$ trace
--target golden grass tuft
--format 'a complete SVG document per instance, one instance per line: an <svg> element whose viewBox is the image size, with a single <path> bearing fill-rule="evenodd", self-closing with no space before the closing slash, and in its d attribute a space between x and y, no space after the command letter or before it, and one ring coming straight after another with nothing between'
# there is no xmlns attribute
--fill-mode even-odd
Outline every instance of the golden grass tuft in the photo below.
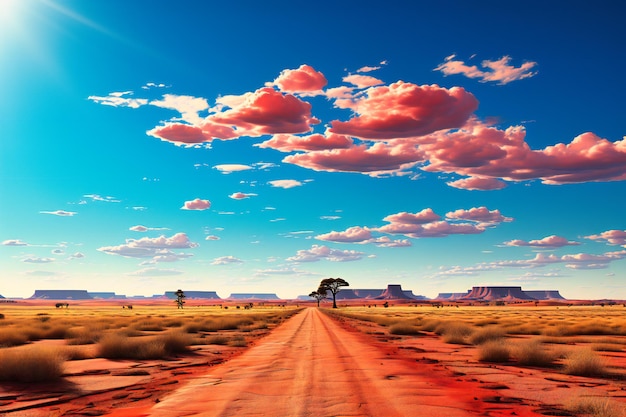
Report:
<svg viewBox="0 0 626 417"><path fill-rule="evenodd" d="M458 322L449 322L443 322L435 329L435 333L436 333L442 336L442 340L446 343L455 344L467 344L467 338L471 336L474 332L474 328L467 324Z"/></svg>
<svg viewBox="0 0 626 417"><path fill-rule="evenodd" d="M558 355L555 351L546 348L546 346L537 340L529 340L517 345L514 350L514 355L520 365L526 366L543 367L549 367L553 366L556 359L557 359Z"/></svg>
<svg viewBox="0 0 626 417"><path fill-rule="evenodd" d="M592 417L624 417L626 414L622 405L612 402L607 398L599 398L579 398L571 401L566 407L567 410L578 415L582 415Z"/></svg>
<svg viewBox="0 0 626 417"><path fill-rule="evenodd" d="M506 333L503 329L497 326L489 326L481 329L472 334L470 338L469 337L469 342L474 345L480 345L492 341L501 339L505 337Z"/></svg>
<svg viewBox="0 0 626 417"><path fill-rule="evenodd" d="M590 349L585 348L576 350L570 354L564 367L564 371L566 374L579 376L596 377L605 376L607 373L606 361L601 357Z"/></svg>
<svg viewBox="0 0 626 417"><path fill-rule="evenodd" d="M423 335L424 333L420 331L420 327L407 322L401 322L394 324L389 327L389 333L395 335L410 335L412 336Z"/></svg>
<svg viewBox="0 0 626 417"><path fill-rule="evenodd" d="M509 347L507 342L503 339L492 339L484 342L479 346L478 351L478 360L482 362L504 363L510 361L511 351Z"/></svg>
<svg viewBox="0 0 626 417"><path fill-rule="evenodd" d="M0 347L8 347L22 345L28 342L29 340L28 336L22 332L17 329L13 328L0 328Z"/></svg>
<svg viewBox="0 0 626 417"><path fill-rule="evenodd" d="M63 373L63 367L66 357L59 348L40 346L28 346L14 349L4 349L0 350L0 381L21 382L28 383L51 382L60 379Z"/></svg>

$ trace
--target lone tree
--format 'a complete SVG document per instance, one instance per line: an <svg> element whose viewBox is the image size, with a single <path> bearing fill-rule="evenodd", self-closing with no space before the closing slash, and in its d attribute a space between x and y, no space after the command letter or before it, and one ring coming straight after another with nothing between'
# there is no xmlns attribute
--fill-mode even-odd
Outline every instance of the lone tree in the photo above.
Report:
<svg viewBox="0 0 626 417"><path fill-rule="evenodd" d="M327 290L321 287L317 289L319 290L314 291L309 294L309 296L316 299L317 300L317 304L318 308L320 306L320 302L321 300L326 298L327 296Z"/></svg>
<svg viewBox="0 0 626 417"><path fill-rule="evenodd" d="M178 289L175 293L176 297L177 297L176 301L178 308L178 309L182 309L185 302L184 299L186 297L184 293L181 289Z"/></svg>
<svg viewBox="0 0 626 417"><path fill-rule="evenodd" d="M320 289L331 292L333 297L333 308L337 308L336 301L336 294L340 291L341 287L349 286L349 283L341 278L328 278L321 281L318 291L318 293Z"/></svg>

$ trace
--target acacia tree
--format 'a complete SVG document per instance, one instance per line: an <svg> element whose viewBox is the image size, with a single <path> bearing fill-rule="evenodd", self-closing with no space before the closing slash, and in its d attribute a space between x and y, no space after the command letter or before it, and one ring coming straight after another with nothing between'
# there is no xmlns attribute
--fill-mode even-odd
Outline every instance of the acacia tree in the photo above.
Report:
<svg viewBox="0 0 626 417"><path fill-rule="evenodd" d="M181 289L178 289L175 293L176 297L177 297L176 301L178 308L178 309L182 309L185 302L184 299L186 297L184 293Z"/></svg>
<svg viewBox="0 0 626 417"><path fill-rule="evenodd" d="M332 293L333 299L333 308L337 308L336 301L336 294L340 291L341 287L349 286L349 283L341 278L328 278L321 281L319 288L328 291Z"/></svg>
<svg viewBox="0 0 626 417"><path fill-rule="evenodd" d="M320 302L321 300L326 298L327 296L327 290L321 287L317 289L319 290L314 291L309 294L309 296L316 299L317 300L317 304L318 308L320 306Z"/></svg>

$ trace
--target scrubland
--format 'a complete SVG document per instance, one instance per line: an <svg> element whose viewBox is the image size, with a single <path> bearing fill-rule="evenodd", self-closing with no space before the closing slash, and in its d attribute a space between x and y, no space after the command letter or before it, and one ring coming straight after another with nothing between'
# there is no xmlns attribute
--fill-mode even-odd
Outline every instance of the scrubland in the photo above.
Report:
<svg viewBox="0 0 626 417"><path fill-rule="evenodd" d="M65 361L94 358L143 360L170 359L178 355L192 353L196 347L213 344L234 347L245 347L252 336L266 332L297 312L297 308L255 307L249 310L222 309L218 306L208 307L191 307L179 310L171 306L141 306L131 310L123 309L119 306L90 306L76 305L66 309L47 306L3 306L0 322L0 382L48 382L63 378Z"/></svg>
<svg viewBox="0 0 626 417"><path fill-rule="evenodd" d="M485 307L469 306L436 308L428 306L354 307L335 310L325 308L325 312L341 320L346 320L362 331L375 335L382 341L392 343L400 347L411 348L425 356L434 345L418 341L435 340L442 346L450 346L447 363L453 363L455 355L462 353L463 362L475 363L477 367L508 370L514 373L525 372L544 372L552 378L561 378L564 382L571 378L592 378L612 381L626 389L622 383L626 378L626 308L619 306L599 306L519 307L513 306ZM580 398L564 407L575 415L612 417L623 416L624 404L599 393L599 398ZM439 352L437 358L446 357Z"/></svg>

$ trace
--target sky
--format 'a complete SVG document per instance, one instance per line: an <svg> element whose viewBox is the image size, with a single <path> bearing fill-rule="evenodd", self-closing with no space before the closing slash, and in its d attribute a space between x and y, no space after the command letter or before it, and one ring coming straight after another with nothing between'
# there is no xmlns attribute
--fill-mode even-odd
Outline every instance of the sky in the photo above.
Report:
<svg viewBox="0 0 626 417"><path fill-rule="evenodd" d="M241 292L274 293L285 299L311 293L325 277L342 277L354 288L383 288L394 283L431 298L442 292L463 292L478 285L517 286L530 290L558 290L568 299L626 298L626 153L625 6L613 1L502 2L498 1L319 1L300 6L288 1L0 0L0 294L6 297L30 297L36 289L77 289L149 296L179 289L215 291L222 297Z"/></svg>

